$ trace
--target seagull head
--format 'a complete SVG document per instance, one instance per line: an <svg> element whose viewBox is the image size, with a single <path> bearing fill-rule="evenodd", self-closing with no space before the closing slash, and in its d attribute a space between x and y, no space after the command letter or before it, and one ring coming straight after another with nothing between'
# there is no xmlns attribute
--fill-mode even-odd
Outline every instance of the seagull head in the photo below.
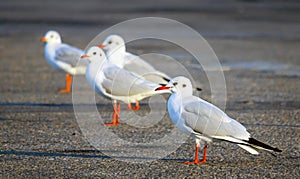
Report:
<svg viewBox="0 0 300 179"><path fill-rule="evenodd" d="M49 43L60 43L62 42L60 34L56 31L51 30L47 32L41 39L42 42Z"/></svg>
<svg viewBox="0 0 300 179"><path fill-rule="evenodd" d="M102 49L96 46L92 46L94 47L90 47L87 51L88 52L80 57L83 59L87 59L90 63L100 61L104 61L106 57L105 54Z"/></svg>
<svg viewBox="0 0 300 179"><path fill-rule="evenodd" d="M162 90L169 90L173 93L179 93L186 96L191 95L192 95L193 89L191 82L188 78L182 76L178 76L170 80L168 84L167 85L156 88L155 91Z"/></svg>
<svg viewBox="0 0 300 179"><path fill-rule="evenodd" d="M97 47L99 47L105 50L109 51L116 50L120 48L125 47L125 43L123 38L121 36L117 35L111 35L107 37L102 44Z"/></svg>

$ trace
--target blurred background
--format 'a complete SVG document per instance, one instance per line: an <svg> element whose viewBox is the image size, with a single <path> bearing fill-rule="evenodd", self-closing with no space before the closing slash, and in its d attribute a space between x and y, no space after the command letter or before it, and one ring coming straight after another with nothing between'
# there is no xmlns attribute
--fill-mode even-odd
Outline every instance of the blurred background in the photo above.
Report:
<svg viewBox="0 0 300 179"><path fill-rule="evenodd" d="M11 62L15 60L24 68L37 69L42 68L40 72L52 70L43 58L43 45L38 40L50 29L59 31L63 37L63 41L80 48L85 48L90 41L98 34L113 25L129 19L149 16L170 18L186 24L200 33L212 47L225 69L262 71L293 76L299 76L299 35L300 2L295 0L284 1L276 0L272 1L262 0L231 0L225 2L221 0L206 1L202 0L174 1L123 1L107 0L71 1L52 1L30 0L25 2L17 0L0 2L0 57L2 61L1 71L5 71ZM135 46L131 51L136 53L144 47ZM159 43L153 48L160 49ZM7 83L11 83L11 79L7 78ZM11 88L10 84L3 88ZM31 61L35 64L28 65ZM22 81L22 76L18 79ZM160 27L152 27L156 29Z"/></svg>

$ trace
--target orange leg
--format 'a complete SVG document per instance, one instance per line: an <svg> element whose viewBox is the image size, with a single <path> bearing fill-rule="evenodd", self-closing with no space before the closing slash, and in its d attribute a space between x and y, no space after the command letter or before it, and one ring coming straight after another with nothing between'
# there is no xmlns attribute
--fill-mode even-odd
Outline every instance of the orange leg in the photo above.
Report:
<svg viewBox="0 0 300 179"><path fill-rule="evenodd" d="M113 114L112 121L111 123L106 123L105 126L115 126L119 124L120 107L120 104L118 102L114 102L114 110Z"/></svg>
<svg viewBox="0 0 300 179"><path fill-rule="evenodd" d="M72 75L68 74L66 74L66 88L58 91L61 93L69 93L71 90L72 79Z"/></svg>
<svg viewBox="0 0 300 179"><path fill-rule="evenodd" d="M196 148L194 161L190 162L184 162L184 164L202 164L206 163L206 155L207 145L206 143L203 149L204 151L203 155L203 159L201 160L199 160L198 156L198 152L200 144L201 143L196 143Z"/></svg>
<svg viewBox="0 0 300 179"><path fill-rule="evenodd" d="M138 110L139 110L140 106L138 101L137 101L134 108L132 106L130 102L128 105L128 109L131 110L135 110L133 111Z"/></svg>

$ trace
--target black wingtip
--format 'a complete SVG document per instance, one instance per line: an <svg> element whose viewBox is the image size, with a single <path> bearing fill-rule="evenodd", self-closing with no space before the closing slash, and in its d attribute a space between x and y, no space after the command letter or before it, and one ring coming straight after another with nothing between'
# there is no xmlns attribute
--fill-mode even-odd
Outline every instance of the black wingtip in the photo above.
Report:
<svg viewBox="0 0 300 179"><path fill-rule="evenodd" d="M163 81L164 80L168 82L171 80L165 77L163 77Z"/></svg>
<svg viewBox="0 0 300 179"><path fill-rule="evenodd" d="M250 144L252 144L266 149L271 150L275 152L281 152L283 151L277 148L272 147L268 145L253 138L249 138L249 140L247 142Z"/></svg>
<svg viewBox="0 0 300 179"><path fill-rule="evenodd" d="M202 88L198 87L196 87L197 92L198 91L202 91Z"/></svg>

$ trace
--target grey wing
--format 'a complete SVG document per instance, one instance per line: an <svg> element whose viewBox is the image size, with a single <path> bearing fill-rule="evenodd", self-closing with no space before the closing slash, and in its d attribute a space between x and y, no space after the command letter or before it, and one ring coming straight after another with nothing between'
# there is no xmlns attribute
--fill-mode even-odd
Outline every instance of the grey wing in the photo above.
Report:
<svg viewBox="0 0 300 179"><path fill-rule="evenodd" d="M211 136L227 136L242 139L248 139L250 135L246 130L246 128L238 122L228 117L225 113L215 106L205 101L193 96L193 99L188 103L184 105L184 110L182 114L187 126L191 127L194 131Z"/></svg>
<svg viewBox="0 0 300 179"><path fill-rule="evenodd" d="M115 66L111 66L104 69L103 68L103 73L105 77L102 83L103 86L107 93L117 96L131 96L139 94L145 94L145 95L152 92L158 85L154 83L149 82L142 79L125 70Z"/></svg>
<svg viewBox="0 0 300 179"><path fill-rule="evenodd" d="M161 84L165 84L170 81L170 77L163 73L158 71L150 64L145 61L139 57L128 53L125 59L124 65L124 69L144 78L149 81L150 81Z"/></svg>
<svg viewBox="0 0 300 179"><path fill-rule="evenodd" d="M57 60L68 64L74 67L75 66L76 66L80 59L80 56L84 53L83 50L77 48L64 44L62 44L57 50L56 48L55 59ZM86 65L86 63L82 64L85 65Z"/></svg>
<svg viewBox="0 0 300 179"><path fill-rule="evenodd" d="M124 65L124 69L135 73L139 75L143 75L144 73L156 71L154 67L139 57L135 55L133 55L129 53L128 52L125 58Z"/></svg>

